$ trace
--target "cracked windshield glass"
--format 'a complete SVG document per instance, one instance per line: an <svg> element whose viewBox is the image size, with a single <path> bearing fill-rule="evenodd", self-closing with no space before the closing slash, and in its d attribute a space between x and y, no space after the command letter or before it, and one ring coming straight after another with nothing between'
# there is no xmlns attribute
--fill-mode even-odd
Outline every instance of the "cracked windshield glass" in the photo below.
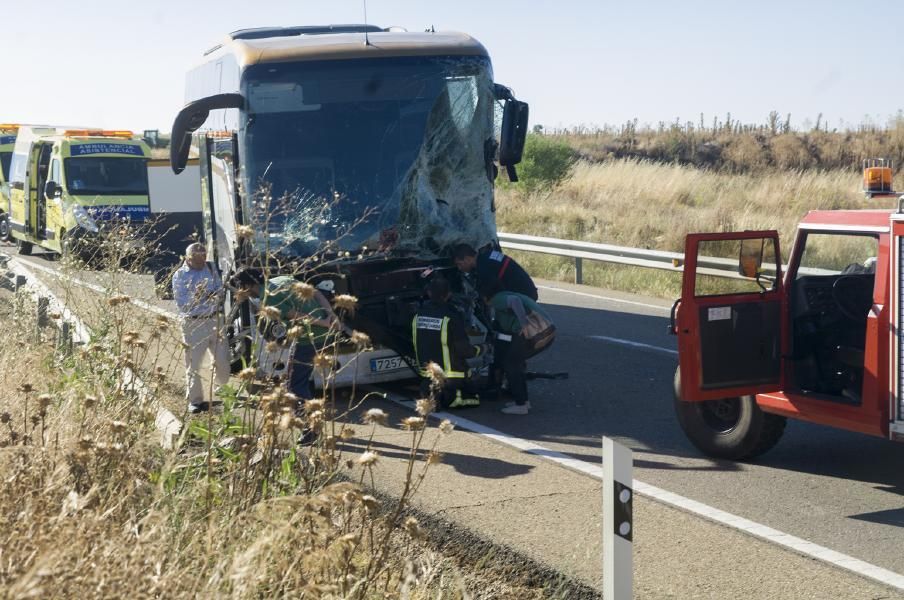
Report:
<svg viewBox="0 0 904 600"><path fill-rule="evenodd" d="M494 105L491 68L486 58L472 57L431 58L405 57L360 61L352 65L333 61L260 65L247 71L244 83L249 110L239 139L247 164L242 183L252 191L250 213L256 216L258 231L268 233L256 241L291 255L310 256L326 244L329 253L396 252L431 256L445 246L465 239L481 245L495 238L490 175L496 147L493 127Z"/></svg>

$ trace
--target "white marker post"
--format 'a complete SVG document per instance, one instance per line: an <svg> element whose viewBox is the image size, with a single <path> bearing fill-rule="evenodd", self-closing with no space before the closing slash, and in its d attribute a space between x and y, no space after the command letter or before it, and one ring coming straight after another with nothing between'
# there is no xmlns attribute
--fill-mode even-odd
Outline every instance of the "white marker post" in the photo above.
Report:
<svg viewBox="0 0 904 600"><path fill-rule="evenodd" d="M628 600L632 599L633 575L633 459L631 450L609 438L603 437L603 596L604 600Z"/></svg>

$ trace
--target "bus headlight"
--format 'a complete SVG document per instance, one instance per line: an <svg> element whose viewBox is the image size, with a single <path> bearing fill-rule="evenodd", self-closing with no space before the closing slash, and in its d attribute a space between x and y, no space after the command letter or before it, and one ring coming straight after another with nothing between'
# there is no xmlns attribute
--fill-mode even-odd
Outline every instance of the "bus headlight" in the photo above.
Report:
<svg viewBox="0 0 904 600"><path fill-rule="evenodd" d="M95 221L82 206L73 206L72 212L76 222L80 227L91 233L97 233L99 229Z"/></svg>

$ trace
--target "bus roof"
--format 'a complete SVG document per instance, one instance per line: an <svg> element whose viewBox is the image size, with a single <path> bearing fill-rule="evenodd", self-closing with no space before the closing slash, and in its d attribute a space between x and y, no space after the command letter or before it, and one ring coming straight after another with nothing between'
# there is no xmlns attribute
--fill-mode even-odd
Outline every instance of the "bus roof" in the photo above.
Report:
<svg viewBox="0 0 904 600"><path fill-rule="evenodd" d="M455 32L416 32L377 30L368 29L366 44L364 32L344 30L337 26L316 28L277 28L239 31L229 35L222 44L208 51L206 58L227 54L233 54L239 64L245 66L264 63L278 62L407 56L489 56L484 46L469 35ZM272 37L257 37L272 34Z"/></svg>

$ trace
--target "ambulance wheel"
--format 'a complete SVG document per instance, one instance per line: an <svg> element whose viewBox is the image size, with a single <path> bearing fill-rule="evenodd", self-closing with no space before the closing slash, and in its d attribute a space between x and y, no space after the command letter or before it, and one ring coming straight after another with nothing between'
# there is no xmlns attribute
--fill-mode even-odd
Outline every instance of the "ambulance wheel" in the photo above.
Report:
<svg viewBox="0 0 904 600"><path fill-rule="evenodd" d="M719 459L736 460L752 459L766 452L776 445L783 434L786 424L785 417L763 412L757 404L754 396L744 396L699 402L687 402L680 398L680 370L677 370L674 379L675 408L679 424L691 443L706 455Z"/></svg>
<svg viewBox="0 0 904 600"><path fill-rule="evenodd" d="M10 242L10 232L9 219L7 214L0 214L0 242Z"/></svg>
<svg viewBox="0 0 904 600"><path fill-rule="evenodd" d="M25 256L30 256L32 253L33 245L29 242L16 239L17 254Z"/></svg>

